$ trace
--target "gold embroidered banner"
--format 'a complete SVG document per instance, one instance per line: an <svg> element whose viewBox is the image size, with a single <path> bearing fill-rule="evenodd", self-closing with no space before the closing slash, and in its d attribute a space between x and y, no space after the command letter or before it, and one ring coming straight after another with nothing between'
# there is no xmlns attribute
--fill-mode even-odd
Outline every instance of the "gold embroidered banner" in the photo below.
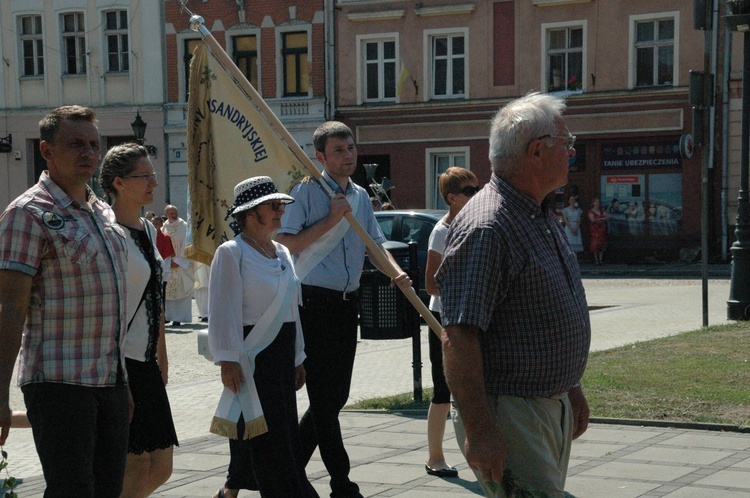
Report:
<svg viewBox="0 0 750 498"><path fill-rule="evenodd" d="M226 211L234 202L234 186L245 179L255 176L270 176L280 192L288 193L305 174L304 167L256 108L252 101L204 44L200 43L194 51L190 66L187 128L188 148L188 176L192 243L186 248L185 256L193 260L209 264L218 245L234 237L234 231L231 226L233 219Z"/></svg>

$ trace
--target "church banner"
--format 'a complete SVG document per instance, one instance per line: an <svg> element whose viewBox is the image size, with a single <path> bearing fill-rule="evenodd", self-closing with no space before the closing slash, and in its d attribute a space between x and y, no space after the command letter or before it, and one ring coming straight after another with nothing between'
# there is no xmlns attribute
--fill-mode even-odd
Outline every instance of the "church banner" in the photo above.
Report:
<svg viewBox="0 0 750 498"><path fill-rule="evenodd" d="M226 213L234 201L233 186L246 179L255 176L270 176L280 192L289 193L294 185L305 175L305 168L257 109L252 101L204 44L200 43L194 51L190 66L187 127L188 149L188 175L192 244L186 248L186 257L209 265L217 246L234 237L233 218Z"/></svg>

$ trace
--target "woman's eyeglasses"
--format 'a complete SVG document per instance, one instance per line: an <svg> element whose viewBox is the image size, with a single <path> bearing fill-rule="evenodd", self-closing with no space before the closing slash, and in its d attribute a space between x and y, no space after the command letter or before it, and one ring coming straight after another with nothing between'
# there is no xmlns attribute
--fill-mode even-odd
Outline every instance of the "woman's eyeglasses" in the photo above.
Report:
<svg viewBox="0 0 750 498"><path fill-rule="evenodd" d="M148 182L155 181L157 181L157 173L152 173L150 174L146 173L148 174L134 175L128 175L122 176L122 178L129 179L144 179Z"/></svg>
<svg viewBox="0 0 750 498"><path fill-rule="evenodd" d="M467 197L471 197L481 190L481 187L468 185L468 186L463 187L459 192Z"/></svg>
<svg viewBox="0 0 750 498"><path fill-rule="evenodd" d="M285 209L285 204L280 201L269 201L271 202L262 203L261 205L269 206L270 207L272 211L277 212L281 210Z"/></svg>

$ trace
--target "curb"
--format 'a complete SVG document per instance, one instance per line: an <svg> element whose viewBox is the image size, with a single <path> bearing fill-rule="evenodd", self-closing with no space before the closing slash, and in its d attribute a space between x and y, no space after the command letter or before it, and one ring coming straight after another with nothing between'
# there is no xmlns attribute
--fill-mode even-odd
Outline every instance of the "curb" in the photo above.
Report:
<svg viewBox="0 0 750 498"><path fill-rule="evenodd" d="M662 421L658 420L626 419L598 417L590 417L589 423L604 425L617 425L650 427L684 429L722 432L745 433L750 433L750 426L740 426L728 424L673 421L666 420ZM409 409L397 410L375 409L344 409L343 412L352 413L401 415L413 417L417 416L427 418L427 409Z"/></svg>

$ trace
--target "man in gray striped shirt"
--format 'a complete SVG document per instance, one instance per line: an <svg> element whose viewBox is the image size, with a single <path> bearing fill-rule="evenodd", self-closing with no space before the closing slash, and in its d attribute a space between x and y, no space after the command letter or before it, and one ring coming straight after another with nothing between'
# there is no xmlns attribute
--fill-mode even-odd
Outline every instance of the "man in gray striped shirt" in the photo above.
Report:
<svg viewBox="0 0 750 498"><path fill-rule="evenodd" d="M494 174L485 188L473 197L455 219L448 234L443 262L437 275L443 307L443 340L445 373L457 407L456 432L462 451L489 496L495 496L485 483L502 481L503 471L510 470L516 478L552 497L563 497L571 442L586 430L590 413L580 383L587 361L590 338L589 314L577 260L553 211L548 207L547 195L567 182L568 160L575 155L574 140L563 121L564 100L545 94L531 93L504 106L493 119L489 154Z"/></svg>

